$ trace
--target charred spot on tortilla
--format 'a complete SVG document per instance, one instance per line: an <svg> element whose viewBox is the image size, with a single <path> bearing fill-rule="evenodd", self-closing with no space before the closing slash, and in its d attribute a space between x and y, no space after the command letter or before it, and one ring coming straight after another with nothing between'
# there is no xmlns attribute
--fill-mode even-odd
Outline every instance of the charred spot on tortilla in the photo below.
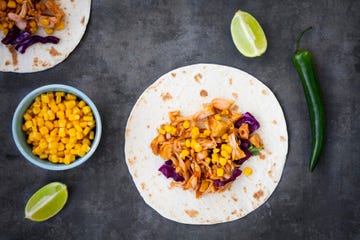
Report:
<svg viewBox="0 0 360 240"><path fill-rule="evenodd" d="M172 77L176 78L174 77L176 77L176 73L172 72L174 73L171 73Z"/></svg>
<svg viewBox="0 0 360 240"><path fill-rule="evenodd" d="M150 125L145 126L149 129L150 127Z"/></svg>
<svg viewBox="0 0 360 240"><path fill-rule="evenodd" d="M131 159L129 159L129 163L130 165L134 165L136 161L136 157L135 157Z"/></svg>
<svg viewBox="0 0 360 240"><path fill-rule="evenodd" d="M161 94L162 100L165 101L171 100L173 98L171 94L168 92L164 94L164 93Z"/></svg>
<svg viewBox="0 0 360 240"><path fill-rule="evenodd" d="M141 183L141 187L144 191L146 186L145 182L143 182Z"/></svg>
<svg viewBox="0 0 360 240"><path fill-rule="evenodd" d="M234 92L233 91L232 95L236 100L238 98L238 94Z"/></svg>
<svg viewBox="0 0 360 240"><path fill-rule="evenodd" d="M202 80L202 75L203 74L199 73L194 76L194 80L198 83L200 83L201 78Z"/></svg>
<svg viewBox="0 0 360 240"><path fill-rule="evenodd" d="M243 188L244 193L247 193L247 189L248 188L244 187Z"/></svg>
<svg viewBox="0 0 360 240"><path fill-rule="evenodd" d="M200 213L196 210L191 209L189 210L185 210L185 212L189 217L194 218Z"/></svg>
<svg viewBox="0 0 360 240"><path fill-rule="evenodd" d="M254 82L251 78L249 81L250 85L254 85Z"/></svg>
<svg viewBox="0 0 360 240"><path fill-rule="evenodd" d="M235 196L231 196L231 197L235 203L236 202L239 200L235 197Z"/></svg>
<svg viewBox="0 0 360 240"><path fill-rule="evenodd" d="M259 200L263 195L264 197L264 191L260 189L259 191L258 189L258 191L254 193L253 198L256 198L254 199Z"/></svg>
<svg viewBox="0 0 360 240"><path fill-rule="evenodd" d="M207 97L208 96L208 92L206 90L202 89L200 92L200 96L203 97Z"/></svg>
<svg viewBox="0 0 360 240"><path fill-rule="evenodd" d="M229 85L232 85L233 83L233 79L231 77L229 80Z"/></svg>
<svg viewBox="0 0 360 240"><path fill-rule="evenodd" d="M264 89L261 91L263 95L267 95L267 93L266 89Z"/></svg>
<svg viewBox="0 0 360 240"><path fill-rule="evenodd" d="M281 135L280 137L280 141L284 142L286 140L284 136Z"/></svg>
<svg viewBox="0 0 360 240"><path fill-rule="evenodd" d="M53 47L51 47L49 51L50 55L54 57L63 55Z"/></svg>
<svg viewBox="0 0 360 240"><path fill-rule="evenodd" d="M6 60L5 63L6 66L11 64L12 63L8 60Z"/></svg>
<svg viewBox="0 0 360 240"><path fill-rule="evenodd" d="M271 169L268 171L268 174L270 176L268 177L273 178L273 174L272 176L273 173Z"/></svg>
<svg viewBox="0 0 360 240"><path fill-rule="evenodd" d="M275 125L277 124L277 121L275 119L271 122Z"/></svg>
<svg viewBox="0 0 360 240"><path fill-rule="evenodd" d="M85 16L83 16L81 20L81 24L84 25L85 21Z"/></svg>
<svg viewBox="0 0 360 240"><path fill-rule="evenodd" d="M233 215L236 215L237 214L237 210L236 209L230 213Z"/></svg>
<svg viewBox="0 0 360 240"><path fill-rule="evenodd" d="M260 151L259 153L259 157L262 161L263 160L266 158L266 155L261 153Z"/></svg>

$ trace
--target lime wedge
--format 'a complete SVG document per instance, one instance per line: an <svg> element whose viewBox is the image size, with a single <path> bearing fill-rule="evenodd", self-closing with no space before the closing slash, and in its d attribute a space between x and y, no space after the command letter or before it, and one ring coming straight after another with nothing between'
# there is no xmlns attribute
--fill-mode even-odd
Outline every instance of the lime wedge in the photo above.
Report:
<svg viewBox="0 0 360 240"><path fill-rule="evenodd" d="M52 217L58 213L62 209L65 204L67 200L68 196L67 188L65 184L58 182L53 182L44 186L34 193L28 201L25 208L25 218L29 219L33 221L40 222L48 219Z"/></svg>
<svg viewBox="0 0 360 240"><path fill-rule="evenodd" d="M253 57L260 56L266 51L267 47L267 42L265 34L262 28L256 19L250 14L246 12L238 10L235 14L231 22L231 33L233 41L236 47L244 56L249 57Z"/></svg>

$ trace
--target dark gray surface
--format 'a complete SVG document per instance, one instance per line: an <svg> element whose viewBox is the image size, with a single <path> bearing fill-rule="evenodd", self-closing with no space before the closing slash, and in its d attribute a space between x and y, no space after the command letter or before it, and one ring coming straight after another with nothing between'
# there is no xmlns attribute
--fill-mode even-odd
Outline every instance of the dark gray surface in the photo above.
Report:
<svg viewBox="0 0 360 240"><path fill-rule="evenodd" d="M207 0L199 1L127 1L105 0L93 2L90 22L86 33L80 44L65 62L45 72L26 74L0 73L1 113L0 144L0 239L341 239L360 239L360 197L359 118L360 36L360 1L341 0L303 1L224 1ZM289 130L289 152L281 181L271 198L262 206L244 218L233 222L209 226L194 226L179 224L163 218L145 204L133 184L124 159L124 131L127 119L133 105L144 89L161 75L175 68L194 63L216 63L236 67L252 74L272 89L283 107ZM100 145L91 159L82 166L72 170L55 172L40 169L30 164L21 156L12 139L11 130L12 115L23 96L35 88L50 83L69 84L85 92L97 105L103 119L103 135ZM308 158L310 151L310 140L309 119L305 100L300 82L291 63L296 35L309 24L315 28L304 37L302 45L313 53L324 99L327 118L327 135L325 147L317 169L311 175L308 170ZM248 11L258 19L267 35L268 47L266 54L259 58L251 59L243 57L237 52L231 40L229 24L233 15L238 8ZM57 180L68 184L70 196L67 205L57 216L43 223L34 223L24 219L25 203L32 193L45 184Z"/></svg>

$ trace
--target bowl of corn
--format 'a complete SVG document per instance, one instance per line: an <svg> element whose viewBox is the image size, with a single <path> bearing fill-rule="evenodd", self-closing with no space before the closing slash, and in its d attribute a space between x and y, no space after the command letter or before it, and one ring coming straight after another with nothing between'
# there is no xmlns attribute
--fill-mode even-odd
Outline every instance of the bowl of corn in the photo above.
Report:
<svg viewBox="0 0 360 240"><path fill-rule="evenodd" d="M102 127L100 116L96 107L89 97L79 90L70 86L58 84L53 84L40 87L34 90L25 96L16 108L12 122L12 133L16 146L24 157L33 164L44 169L51 170L64 170L73 168L80 165L89 159L95 151L99 143L101 137Z"/></svg>

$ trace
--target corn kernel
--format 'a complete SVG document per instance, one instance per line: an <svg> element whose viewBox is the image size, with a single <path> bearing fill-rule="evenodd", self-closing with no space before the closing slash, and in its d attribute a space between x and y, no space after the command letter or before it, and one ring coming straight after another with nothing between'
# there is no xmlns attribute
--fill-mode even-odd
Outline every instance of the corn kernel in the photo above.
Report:
<svg viewBox="0 0 360 240"><path fill-rule="evenodd" d="M224 134L223 134L221 138L224 140L228 140L228 134L226 133Z"/></svg>
<svg viewBox="0 0 360 240"><path fill-rule="evenodd" d="M77 106L80 108L82 108L86 106L86 104L84 100L81 100L78 104Z"/></svg>
<svg viewBox="0 0 360 240"><path fill-rule="evenodd" d="M81 150L85 152L88 152L90 149L89 145L85 144L84 143L81 147Z"/></svg>
<svg viewBox="0 0 360 240"><path fill-rule="evenodd" d="M215 119L220 121L221 119L222 121L222 117L218 114L216 114L215 117Z"/></svg>
<svg viewBox="0 0 360 240"><path fill-rule="evenodd" d="M216 164L218 162L219 158L218 154L217 153L213 153L211 156L211 160L213 164Z"/></svg>
<svg viewBox="0 0 360 240"><path fill-rule="evenodd" d="M186 139L185 141L185 145L186 147L190 147L191 145L191 140L190 139Z"/></svg>
<svg viewBox="0 0 360 240"><path fill-rule="evenodd" d="M57 144L59 145L58 146L57 150L59 151L63 151L65 149L65 145L61 142ZM59 154L59 153L58 152L58 154Z"/></svg>
<svg viewBox="0 0 360 240"><path fill-rule="evenodd" d="M42 135L45 135L49 133L49 131L47 127L44 126L39 129L39 130Z"/></svg>
<svg viewBox="0 0 360 240"><path fill-rule="evenodd" d="M76 136L76 129L74 128L70 128L68 131L69 136L72 137Z"/></svg>
<svg viewBox="0 0 360 240"><path fill-rule="evenodd" d="M83 134L80 132L76 132L76 138L79 140L83 138Z"/></svg>
<svg viewBox="0 0 360 240"><path fill-rule="evenodd" d="M198 137L200 133L199 128L197 127L193 127L191 131L191 137L194 139L198 138Z"/></svg>
<svg viewBox="0 0 360 240"><path fill-rule="evenodd" d="M221 153L220 153L223 158L227 159L231 158L230 157L229 153L223 150L222 149Z"/></svg>
<svg viewBox="0 0 360 240"><path fill-rule="evenodd" d="M45 94L42 94L41 97L41 101L44 103L49 103L50 101L49 96Z"/></svg>
<svg viewBox="0 0 360 240"><path fill-rule="evenodd" d="M203 148L202 147L199 143L196 143L193 149L196 151L194 152L201 152Z"/></svg>
<svg viewBox="0 0 360 240"><path fill-rule="evenodd" d="M15 1L10 0L9 2L8 0L7 7L10 8L16 8L16 4L17 5Z"/></svg>
<svg viewBox="0 0 360 240"><path fill-rule="evenodd" d="M86 106L82 108L83 113L86 115L91 112L91 108L88 106Z"/></svg>
<svg viewBox="0 0 360 240"><path fill-rule="evenodd" d="M92 116L85 116L84 115L83 120L89 122L95 121L94 120ZM166 132L171 133L172 129L172 127L170 126L165 126L165 128L164 128Z"/></svg>
<svg viewBox="0 0 360 240"><path fill-rule="evenodd" d="M211 132L209 129L207 129L203 131L203 134L206 136L210 136Z"/></svg>
<svg viewBox="0 0 360 240"><path fill-rule="evenodd" d="M54 30L55 29L49 28L44 28L44 32L49 35L53 34Z"/></svg>
<svg viewBox="0 0 360 240"><path fill-rule="evenodd" d="M51 131L54 127L53 123L50 121L46 121L45 124L44 124L47 129Z"/></svg>
<svg viewBox="0 0 360 240"><path fill-rule="evenodd" d="M220 149L216 148L214 148L213 151L213 153L219 153L220 151Z"/></svg>
<svg viewBox="0 0 360 240"><path fill-rule="evenodd" d="M34 20L30 20L32 21L29 21L29 26L34 28L35 27L37 26L36 22Z"/></svg>
<svg viewBox="0 0 360 240"><path fill-rule="evenodd" d="M40 19L40 23L45 26L46 26L50 24L50 22L49 18L45 17L41 17Z"/></svg>
<svg viewBox="0 0 360 240"><path fill-rule="evenodd" d="M94 139L95 135L94 131L91 131L89 135L89 139L92 140Z"/></svg>
<svg viewBox="0 0 360 240"><path fill-rule="evenodd" d="M190 122L187 120L186 119L183 123L183 125L184 129L188 129L190 126Z"/></svg>
<svg viewBox="0 0 360 240"><path fill-rule="evenodd" d="M224 174L224 169L220 168L217 168L216 170L217 176L222 177Z"/></svg>
<svg viewBox="0 0 360 240"><path fill-rule="evenodd" d="M232 152L232 147L230 145L226 144L222 144L221 146L221 150L227 152L229 154L233 153Z"/></svg>
<svg viewBox="0 0 360 240"><path fill-rule="evenodd" d="M219 163L223 166L225 166L227 162L227 159L222 157L219 158Z"/></svg>
<svg viewBox="0 0 360 240"><path fill-rule="evenodd" d="M65 101L64 104L67 109L71 109L76 106L76 104L75 100L67 100L69 101Z"/></svg>
<svg viewBox="0 0 360 240"><path fill-rule="evenodd" d="M89 127L86 127L83 131L83 133L85 136L88 135L91 130ZM164 129L164 131L165 131L165 130ZM165 133L164 132L164 134L165 134Z"/></svg>
<svg viewBox="0 0 360 240"><path fill-rule="evenodd" d="M166 131L164 129L160 128L159 130L158 128L158 133L164 135L166 134ZM90 129L90 128L88 127L84 128L87 129L89 129L88 131L89 133ZM84 133L86 136L87 134L87 132L86 134L84 129ZM87 126L87 124L85 125Z"/></svg>
<svg viewBox="0 0 360 240"><path fill-rule="evenodd" d="M225 116L229 114L229 111L226 109L222 111L221 114L221 115Z"/></svg>
<svg viewBox="0 0 360 240"><path fill-rule="evenodd" d="M25 118L23 119L27 121L32 119L32 116L30 114L26 113L27 114L24 114L23 118Z"/></svg>
<svg viewBox="0 0 360 240"><path fill-rule="evenodd" d="M248 167L245 167L243 170L244 175L246 176L250 176L252 173L252 168Z"/></svg>
<svg viewBox="0 0 360 240"><path fill-rule="evenodd" d="M68 93L67 93L65 97L66 100L76 100L77 98L74 94Z"/></svg>
<svg viewBox="0 0 360 240"><path fill-rule="evenodd" d="M180 154L180 158L182 159L186 159L184 158L190 155L188 154L190 154L188 150L184 149L186 150L182 150Z"/></svg>
<svg viewBox="0 0 360 240"><path fill-rule="evenodd" d="M28 121L30 120L26 121L24 125L26 130L32 127L32 121Z"/></svg>

